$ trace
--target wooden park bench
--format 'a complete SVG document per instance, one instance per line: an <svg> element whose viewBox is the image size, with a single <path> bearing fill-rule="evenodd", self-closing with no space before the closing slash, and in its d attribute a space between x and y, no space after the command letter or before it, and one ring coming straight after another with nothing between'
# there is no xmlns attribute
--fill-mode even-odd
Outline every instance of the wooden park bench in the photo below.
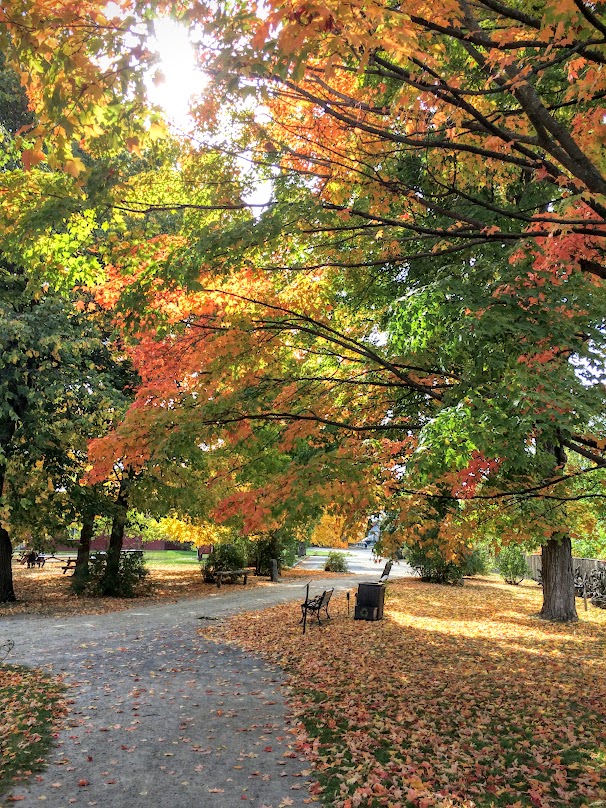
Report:
<svg viewBox="0 0 606 808"><path fill-rule="evenodd" d="M300 623L303 623L305 628L308 614L315 615L319 623L321 626L320 613L323 609L327 619L331 619L328 610L328 606L335 588L329 590L325 590L322 594L312 598L308 598L301 604L302 616Z"/></svg>
<svg viewBox="0 0 606 808"><path fill-rule="evenodd" d="M249 569L240 569L238 570L229 570L215 571L213 574L217 584L217 588L220 588L224 577L229 577L234 579L234 583L238 577L243 577L243 584L246 585L249 572Z"/></svg>

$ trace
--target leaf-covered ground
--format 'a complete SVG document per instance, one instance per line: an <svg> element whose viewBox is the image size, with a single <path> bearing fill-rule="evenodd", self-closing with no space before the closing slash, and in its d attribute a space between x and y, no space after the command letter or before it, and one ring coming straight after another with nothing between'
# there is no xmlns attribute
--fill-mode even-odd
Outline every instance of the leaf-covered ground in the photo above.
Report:
<svg viewBox="0 0 606 808"><path fill-rule="evenodd" d="M50 678L39 671L0 664L0 795L18 780L25 779L43 763L44 756L51 744L54 731L65 707L62 697L63 687L59 680Z"/></svg>
<svg viewBox="0 0 606 808"><path fill-rule="evenodd" d="M43 568L28 569L20 564L13 564L14 587L18 602L10 604L0 604L0 616L23 613L45 615L69 615L103 613L133 608L139 599L78 597L69 592L70 574L63 575L59 564L48 564ZM171 602L183 598L193 598L206 597L217 592L216 585L204 583L198 564L193 566L178 564L161 564L156 566L149 564L152 593L144 598L147 603ZM284 572L282 578L287 578L342 577L337 574L314 571L293 569ZM269 579L252 575L248 579L247 587L267 584ZM225 583L225 590L232 586ZM234 584L241 589L242 583Z"/></svg>
<svg viewBox="0 0 606 808"><path fill-rule="evenodd" d="M204 632L261 653L284 667L291 679L293 707L302 725L298 744L313 763L325 803L344 808L359 806L480 806L535 806L605 806L606 798L606 612L591 607L587 615L578 601L580 623L568 626L548 624L533 616L539 610L541 593L535 584L512 588L492 580L467 581L462 588L436 586L409 579L389 584L384 621L376 623L357 621L347 614L345 597L331 603L333 619L321 628L313 624L303 638L294 605L278 606L257 615L240 615Z"/></svg>

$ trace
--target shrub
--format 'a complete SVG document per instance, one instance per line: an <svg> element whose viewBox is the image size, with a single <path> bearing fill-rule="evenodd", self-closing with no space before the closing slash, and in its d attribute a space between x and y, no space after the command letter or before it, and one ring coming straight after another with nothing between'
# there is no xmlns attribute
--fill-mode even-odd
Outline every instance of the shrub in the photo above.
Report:
<svg viewBox="0 0 606 808"><path fill-rule="evenodd" d="M433 545L428 546L415 543L407 546L404 550L406 561L419 575L423 581L445 584L462 584L464 573L463 568L459 564L447 559L441 548Z"/></svg>
<svg viewBox="0 0 606 808"><path fill-rule="evenodd" d="M324 567L325 571L336 572L349 572L345 554L341 552L334 551L329 553Z"/></svg>
<svg viewBox="0 0 606 808"><path fill-rule="evenodd" d="M72 583L72 591L81 594L96 597L104 596L110 591L112 596L128 598L149 594L149 583L147 579L149 572L146 567L143 553L139 551L121 553L117 576L108 582L106 578L107 557L106 553L94 553L90 555L88 572L86 576L74 576Z"/></svg>
<svg viewBox="0 0 606 808"><path fill-rule="evenodd" d="M496 558L496 565L499 572L502 577L508 584L517 585L527 577L531 577L531 573L526 562L524 548L514 545L501 548Z"/></svg>
<svg viewBox="0 0 606 808"><path fill-rule="evenodd" d="M291 567L297 556L297 540L290 535L280 530L262 537L251 543L251 552L252 558L248 560L255 562L256 575L269 575L271 571L271 560L276 559L278 563L278 572L284 567Z"/></svg>
<svg viewBox="0 0 606 808"><path fill-rule="evenodd" d="M473 548L470 553L461 563L464 576L485 575L490 572L492 564L492 557L488 550L485 546L480 545Z"/></svg>
<svg viewBox="0 0 606 808"><path fill-rule="evenodd" d="M403 548L404 556L409 565L418 573L422 580L435 583L457 585L462 585L464 576L482 575L489 572L490 562L486 548L479 546L473 548L464 555L460 553L456 560L447 559L443 549L438 544L426 544L412 543Z"/></svg>
<svg viewBox="0 0 606 808"><path fill-rule="evenodd" d="M219 571L241 569L247 566L248 560L246 550L244 546L234 543L217 544L207 558L204 564L204 580L211 583L214 579L214 573Z"/></svg>

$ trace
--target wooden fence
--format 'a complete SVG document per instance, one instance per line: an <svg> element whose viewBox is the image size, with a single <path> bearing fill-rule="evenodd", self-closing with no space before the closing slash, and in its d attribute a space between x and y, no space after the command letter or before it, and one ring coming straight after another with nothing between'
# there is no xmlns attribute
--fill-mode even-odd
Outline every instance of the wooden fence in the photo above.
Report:
<svg viewBox="0 0 606 808"><path fill-rule="evenodd" d="M587 573L594 569L602 568L606 566L606 561L594 559L581 558L573 557L572 562L573 570L579 568L582 575ZM540 554L526 555L526 561L532 573L532 578L537 580L542 567L542 559Z"/></svg>

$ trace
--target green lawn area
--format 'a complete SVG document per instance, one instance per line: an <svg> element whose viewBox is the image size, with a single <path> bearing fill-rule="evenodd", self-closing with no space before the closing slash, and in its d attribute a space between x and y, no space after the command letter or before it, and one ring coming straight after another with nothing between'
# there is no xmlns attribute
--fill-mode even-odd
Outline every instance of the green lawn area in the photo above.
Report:
<svg viewBox="0 0 606 808"><path fill-rule="evenodd" d="M164 551L144 551L144 556L146 561L150 567L158 567L179 565L194 566L198 566L197 552L194 550L189 551L183 550L166 550Z"/></svg>
<svg viewBox="0 0 606 808"><path fill-rule="evenodd" d="M344 549L320 549L311 547L313 548L307 548L306 553L307 556L328 557L329 553L336 552L342 553L346 556L352 555Z"/></svg>
<svg viewBox="0 0 606 808"><path fill-rule="evenodd" d="M52 744L52 736L56 719L63 713L64 707L62 700L63 686L61 682L35 670L9 665L0 665L0 795L10 789L16 781L25 779L40 768L42 759Z"/></svg>

